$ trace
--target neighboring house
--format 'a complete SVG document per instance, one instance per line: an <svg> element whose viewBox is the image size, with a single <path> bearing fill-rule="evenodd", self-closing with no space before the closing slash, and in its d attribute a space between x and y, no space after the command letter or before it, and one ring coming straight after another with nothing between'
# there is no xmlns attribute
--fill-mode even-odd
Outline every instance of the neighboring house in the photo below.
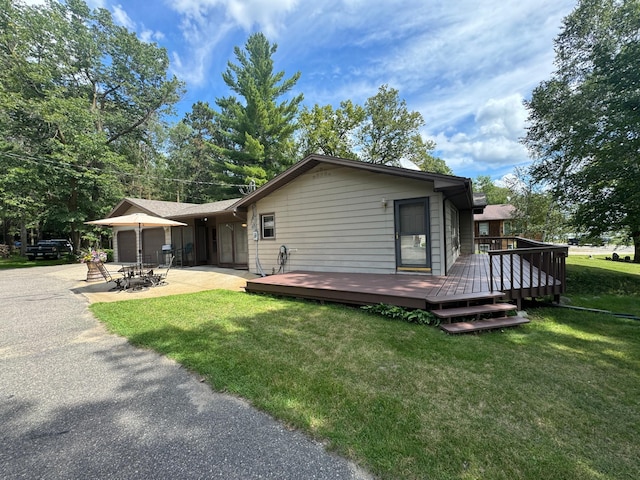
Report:
<svg viewBox="0 0 640 480"><path fill-rule="evenodd" d="M187 227L142 229L142 243L146 257L161 255L163 245L169 245L182 256L188 250L190 257L183 259L188 264L206 264L248 269L257 274L296 270L331 272L391 273L402 272L421 272L444 276L460 254L474 253L473 213L481 212L485 205L484 196L472 194L471 179L311 154L244 198L201 205L125 198L108 216L122 215L139 211L188 223ZM115 261L134 261L137 248L137 228L114 228Z"/></svg>
<svg viewBox="0 0 640 480"><path fill-rule="evenodd" d="M515 206L508 204L499 204L497 205L486 205L483 212L474 215L474 232L476 240L477 251L484 252L491 250L505 249L514 248L514 238L499 238L502 237L512 237L515 233L513 229L513 220L515 216Z"/></svg>

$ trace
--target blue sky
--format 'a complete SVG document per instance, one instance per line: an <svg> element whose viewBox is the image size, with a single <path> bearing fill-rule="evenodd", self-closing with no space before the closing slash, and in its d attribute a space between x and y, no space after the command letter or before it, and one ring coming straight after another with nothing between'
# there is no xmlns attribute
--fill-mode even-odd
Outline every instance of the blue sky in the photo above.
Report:
<svg viewBox="0 0 640 480"><path fill-rule="evenodd" d="M550 76L553 69L553 40L560 31L562 19L577 5L575 0L293 0L88 0L89 6L109 8L117 22L136 32L141 38L166 48L170 56L172 72L187 83L187 93L178 106L180 117L199 99L214 105L216 98L231 94L220 77L229 60L235 61L233 46L243 46L251 33L261 30L278 48L274 58L277 71L284 70L287 78L299 70L302 75L294 93L304 92L305 104L336 105L347 98L361 105L384 84L397 88L411 111L420 111L426 121L422 135L437 142L436 155L444 159L456 175L474 178L483 174L498 179L531 160L518 139L524 135L526 112L522 102L530 97L532 89Z"/></svg>

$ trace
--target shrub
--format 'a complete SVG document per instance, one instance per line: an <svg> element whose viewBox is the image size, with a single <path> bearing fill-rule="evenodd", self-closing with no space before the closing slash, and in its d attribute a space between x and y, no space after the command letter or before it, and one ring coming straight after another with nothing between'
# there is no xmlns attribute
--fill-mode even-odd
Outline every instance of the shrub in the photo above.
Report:
<svg viewBox="0 0 640 480"><path fill-rule="evenodd" d="M381 304L361 306L361 309L371 313L376 314L396 320L400 320L421 325L438 325L440 320L430 312L419 309L406 309L402 307L379 303Z"/></svg>

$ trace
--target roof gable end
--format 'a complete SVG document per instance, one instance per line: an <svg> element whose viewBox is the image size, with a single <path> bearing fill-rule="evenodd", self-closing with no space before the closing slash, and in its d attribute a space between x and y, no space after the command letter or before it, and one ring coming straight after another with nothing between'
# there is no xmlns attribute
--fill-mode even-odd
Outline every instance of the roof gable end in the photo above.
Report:
<svg viewBox="0 0 640 480"><path fill-rule="evenodd" d="M424 181L433 182L435 191L441 191L456 198L454 203L471 208L473 204L473 198L471 194L471 185L470 180L466 178L389 166L369 163L360 161L316 154L311 154L253 192L247 195L234 204L230 209L237 210L245 209L251 204L263 198L319 165L326 164L364 170L370 172Z"/></svg>

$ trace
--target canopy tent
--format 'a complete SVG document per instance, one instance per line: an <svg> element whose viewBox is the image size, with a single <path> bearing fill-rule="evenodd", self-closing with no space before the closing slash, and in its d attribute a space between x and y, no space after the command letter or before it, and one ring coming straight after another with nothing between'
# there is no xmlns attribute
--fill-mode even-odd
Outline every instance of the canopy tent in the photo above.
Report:
<svg viewBox="0 0 640 480"><path fill-rule="evenodd" d="M143 261L142 227L155 227L178 226L185 226L188 224L160 217L153 216L143 213L135 213L126 215L107 218L85 222L85 224L104 226L138 226L138 263L142 265Z"/></svg>

